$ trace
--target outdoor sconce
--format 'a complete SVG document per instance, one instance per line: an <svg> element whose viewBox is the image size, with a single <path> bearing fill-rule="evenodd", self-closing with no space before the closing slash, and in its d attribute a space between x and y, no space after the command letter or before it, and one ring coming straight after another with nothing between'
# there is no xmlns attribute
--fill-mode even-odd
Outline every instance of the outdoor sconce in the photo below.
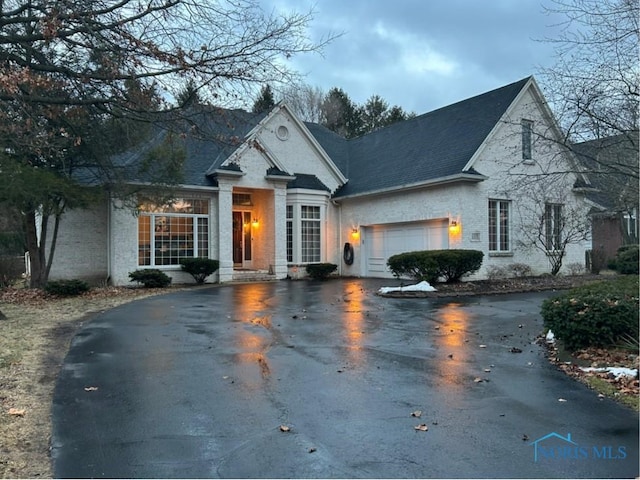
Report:
<svg viewBox="0 0 640 480"><path fill-rule="evenodd" d="M252 227L257 228L259 227L259 220L256 218L254 218L251 223Z"/></svg>
<svg viewBox="0 0 640 480"><path fill-rule="evenodd" d="M355 240L359 239L360 233L358 229L359 228L352 228L351 233L351 237L354 241Z"/></svg>
<svg viewBox="0 0 640 480"><path fill-rule="evenodd" d="M450 223L449 227L449 231L451 235L458 235L460 232L460 223L456 220L452 220Z"/></svg>

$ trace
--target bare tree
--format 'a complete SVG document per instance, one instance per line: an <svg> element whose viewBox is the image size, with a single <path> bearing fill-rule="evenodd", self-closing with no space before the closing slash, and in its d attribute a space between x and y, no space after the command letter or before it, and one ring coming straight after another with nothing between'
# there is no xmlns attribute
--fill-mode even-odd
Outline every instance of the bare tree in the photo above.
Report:
<svg viewBox="0 0 640 480"><path fill-rule="evenodd" d="M302 83L298 83L284 89L282 93L282 97L284 101L301 120L316 123L320 123L322 119L322 105L325 95L324 91L319 87Z"/></svg>
<svg viewBox="0 0 640 480"><path fill-rule="evenodd" d="M639 125L640 77L640 63L638 58L640 5L636 0L550 0L546 10L549 14L558 14L564 17L561 34L556 38L548 38L544 40L554 45L556 62L552 67L542 68L538 76L544 92L565 135L564 142L567 147L587 141L617 136L619 145L636 154L638 150L637 133ZM596 153L590 156L590 165L581 167L586 170L593 169L600 175L608 173L629 176L638 184L638 162L622 163Z"/></svg>
<svg viewBox="0 0 640 480"><path fill-rule="evenodd" d="M312 44L305 34L313 13L281 15L264 14L257 0L223 0L219 1L177 0L0 0L0 142L6 155L0 156L3 180L0 184L0 202L14 205L24 212L26 242L31 258L31 286L42 286L47 279L60 217L68 208L88 206L91 196L80 178L90 176L94 191L102 184L111 187L121 176L112 158L119 148L129 147L143 136L147 125L160 117L180 120L180 111L166 112L187 83L203 101L220 106L243 104L254 85L287 81L297 76L280 59L319 50L329 38ZM166 159L170 171L175 172L181 155L177 141L157 157ZM55 219L50 241L52 251L46 251L49 218Z"/></svg>

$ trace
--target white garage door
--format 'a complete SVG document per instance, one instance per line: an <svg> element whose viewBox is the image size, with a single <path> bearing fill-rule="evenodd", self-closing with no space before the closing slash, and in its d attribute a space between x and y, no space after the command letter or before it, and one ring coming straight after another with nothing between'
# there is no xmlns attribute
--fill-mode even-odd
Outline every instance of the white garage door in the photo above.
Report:
<svg viewBox="0 0 640 480"><path fill-rule="evenodd" d="M393 277L386 264L389 257L399 253L422 250L448 249L448 220L439 220L437 221L421 222L387 225L376 225L363 228L363 240L366 258L365 275L371 277L391 278Z"/></svg>

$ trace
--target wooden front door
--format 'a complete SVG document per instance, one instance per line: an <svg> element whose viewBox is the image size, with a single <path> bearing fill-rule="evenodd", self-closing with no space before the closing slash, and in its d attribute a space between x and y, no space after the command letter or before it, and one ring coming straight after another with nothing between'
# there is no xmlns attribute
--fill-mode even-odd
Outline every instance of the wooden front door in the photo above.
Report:
<svg viewBox="0 0 640 480"><path fill-rule="evenodd" d="M251 220L251 212L247 211L233 211L233 218L232 222L233 228L232 236L233 248L233 257L234 267L242 268L246 268L250 267L252 256Z"/></svg>

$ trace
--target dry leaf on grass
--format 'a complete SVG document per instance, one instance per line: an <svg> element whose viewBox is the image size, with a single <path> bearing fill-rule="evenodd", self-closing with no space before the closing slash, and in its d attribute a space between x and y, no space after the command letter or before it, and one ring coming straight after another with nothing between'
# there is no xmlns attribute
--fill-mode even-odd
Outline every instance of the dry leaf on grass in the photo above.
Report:
<svg viewBox="0 0 640 480"><path fill-rule="evenodd" d="M10 408L8 412L9 415L14 416L24 417L25 413L26 415L26 410L24 409Z"/></svg>

